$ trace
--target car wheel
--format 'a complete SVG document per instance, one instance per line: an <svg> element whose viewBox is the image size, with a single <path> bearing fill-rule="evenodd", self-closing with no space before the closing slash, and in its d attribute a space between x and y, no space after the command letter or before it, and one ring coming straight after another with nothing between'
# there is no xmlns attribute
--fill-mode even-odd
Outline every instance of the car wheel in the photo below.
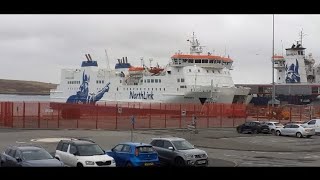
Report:
<svg viewBox="0 0 320 180"><path fill-rule="evenodd" d="M238 133L242 133L242 132L241 128L238 128L237 131Z"/></svg>
<svg viewBox="0 0 320 180"><path fill-rule="evenodd" d="M83 167L83 164L79 163L78 162L77 167Z"/></svg>
<svg viewBox="0 0 320 180"><path fill-rule="evenodd" d="M275 130L273 129L269 132L271 132L271 134L275 134Z"/></svg>
<svg viewBox="0 0 320 180"><path fill-rule="evenodd" d="M297 138L301 138L302 136L303 135L299 132L297 132L296 135Z"/></svg>
<svg viewBox="0 0 320 180"><path fill-rule="evenodd" d="M132 164L129 162L127 162L126 167L132 167Z"/></svg>
<svg viewBox="0 0 320 180"><path fill-rule="evenodd" d="M174 162L175 162L175 166L179 166L177 167L181 166L179 167L184 166L185 166L185 162L181 157L177 157Z"/></svg>
<svg viewBox="0 0 320 180"><path fill-rule="evenodd" d="M312 135L308 135L305 137L310 138L312 137Z"/></svg>
<svg viewBox="0 0 320 180"><path fill-rule="evenodd" d="M254 134L258 134L258 131L256 129L251 132Z"/></svg>
<svg viewBox="0 0 320 180"><path fill-rule="evenodd" d="M280 131L276 131L276 135L279 136L281 136L281 132Z"/></svg>

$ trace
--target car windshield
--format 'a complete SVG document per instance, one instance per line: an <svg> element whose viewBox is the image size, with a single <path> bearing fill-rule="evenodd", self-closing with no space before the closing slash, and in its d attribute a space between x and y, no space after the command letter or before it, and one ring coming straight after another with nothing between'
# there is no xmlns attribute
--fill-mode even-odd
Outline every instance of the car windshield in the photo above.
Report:
<svg viewBox="0 0 320 180"><path fill-rule="evenodd" d="M172 141L172 142L178 151L179 150L183 150L194 149L193 145L191 145L188 141L184 140L180 140L178 141Z"/></svg>
<svg viewBox="0 0 320 180"><path fill-rule="evenodd" d="M142 146L138 147L139 152L143 153L147 153L154 152L154 150L152 146Z"/></svg>
<svg viewBox="0 0 320 180"><path fill-rule="evenodd" d="M275 126L284 126L280 123L274 123Z"/></svg>
<svg viewBox="0 0 320 180"><path fill-rule="evenodd" d="M88 144L84 145L79 145L78 147L78 151L80 156L88 156L99 155L103 155L104 153L104 152L100 146L96 144Z"/></svg>
<svg viewBox="0 0 320 180"><path fill-rule="evenodd" d="M46 151L42 149L37 149L35 150L26 150L22 151L22 159L27 160L25 161L32 160L40 160L49 159L53 159L53 157Z"/></svg>

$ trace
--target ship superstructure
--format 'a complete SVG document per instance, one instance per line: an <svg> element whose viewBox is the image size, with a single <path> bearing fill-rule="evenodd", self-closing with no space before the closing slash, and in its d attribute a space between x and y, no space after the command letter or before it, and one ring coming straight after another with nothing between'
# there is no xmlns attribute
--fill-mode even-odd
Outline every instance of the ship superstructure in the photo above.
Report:
<svg viewBox="0 0 320 180"><path fill-rule="evenodd" d="M129 63L127 57L118 59L114 69L99 68L97 61L92 60L91 55L86 55L87 61L82 62L81 68L77 69L62 69L61 76L61 82L55 90L51 90L50 97L52 102L84 103L94 103L98 101L145 102L182 103L203 103L207 102L216 103L247 103L251 100L249 95L250 88L242 87L235 87L230 72L232 69L233 60L229 57L223 57L215 55L211 53L203 54L203 47L193 33L192 39L188 40L190 44L190 53L184 53L178 52L171 57L171 62L164 67L156 66L148 66L144 64L141 66L134 66Z"/></svg>

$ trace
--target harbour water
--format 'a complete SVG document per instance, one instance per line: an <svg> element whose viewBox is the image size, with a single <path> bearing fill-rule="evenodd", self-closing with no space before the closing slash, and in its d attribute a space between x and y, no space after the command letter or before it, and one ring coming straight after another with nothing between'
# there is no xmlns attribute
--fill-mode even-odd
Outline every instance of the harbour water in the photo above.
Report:
<svg viewBox="0 0 320 180"><path fill-rule="evenodd" d="M48 95L22 95L6 94L0 94L0 102L9 101L13 101L18 102L16 101L23 102L21 101L30 102L48 102L50 100L50 96Z"/></svg>

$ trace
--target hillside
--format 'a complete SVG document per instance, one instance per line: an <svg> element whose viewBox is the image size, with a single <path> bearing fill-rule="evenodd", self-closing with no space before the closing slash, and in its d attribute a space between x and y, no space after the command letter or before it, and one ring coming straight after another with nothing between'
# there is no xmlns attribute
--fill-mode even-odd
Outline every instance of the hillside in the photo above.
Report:
<svg viewBox="0 0 320 180"><path fill-rule="evenodd" d="M14 94L33 95L49 95L50 93L50 89L52 89L56 88L57 84L39 82L33 81L13 80L0 79L0 94Z"/></svg>

